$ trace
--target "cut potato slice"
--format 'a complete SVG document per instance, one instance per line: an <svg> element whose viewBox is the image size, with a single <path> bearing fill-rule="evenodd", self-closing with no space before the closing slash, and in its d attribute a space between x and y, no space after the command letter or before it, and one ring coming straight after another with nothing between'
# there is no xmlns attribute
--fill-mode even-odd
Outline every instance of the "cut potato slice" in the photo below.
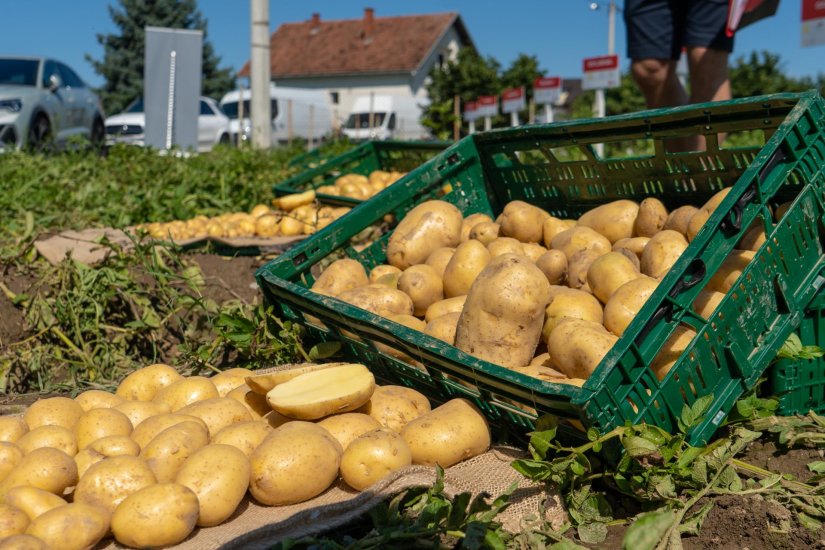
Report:
<svg viewBox="0 0 825 550"><path fill-rule="evenodd" d="M310 363L301 363L288 366L280 370L264 374L257 375L245 378L246 383L252 391L261 395L265 395L276 386L292 379L298 376L306 373L338 366L345 365L348 363L331 363L318 364Z"/></svg>
<svg viewBox="0 0 825 550"><path fill-rule="evenodd" d="M332 414L353 411L367 402L375 391L375 380L373 374L362 364L345 364L324 369L307 372L274 387L267 395L267 400L273 410L290 418L302 420L316 420Z"/></svg>

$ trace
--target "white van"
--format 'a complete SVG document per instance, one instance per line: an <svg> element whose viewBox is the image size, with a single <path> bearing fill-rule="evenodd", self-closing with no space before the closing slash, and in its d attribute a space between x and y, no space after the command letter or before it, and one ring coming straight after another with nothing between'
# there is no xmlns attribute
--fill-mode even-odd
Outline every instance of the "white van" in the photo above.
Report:
<svg viewBox="0 0 825 550"><path fill-rule="evenodd" d="M317 141L331 134L332 130L332 120L326 91L299 88L277 87L273 85L270 89L272 125L272 143L286 142L291 138ZM243 120L239 122L241 92L235 90L224 95L220 102L221 108L230 120L230 132L233 142L248 141L251 137L250 103L251 91L245 88L242 93Z"/></svg>
<svg viewBox="0 0 825 550"><path fill-rule="evenodd" d="M430 131L421 124L421 117L428 100L406 96L381 95L375 94L356 97L348 117L342 126L342 132L352 140L427 139L431 137Z"/></svg>

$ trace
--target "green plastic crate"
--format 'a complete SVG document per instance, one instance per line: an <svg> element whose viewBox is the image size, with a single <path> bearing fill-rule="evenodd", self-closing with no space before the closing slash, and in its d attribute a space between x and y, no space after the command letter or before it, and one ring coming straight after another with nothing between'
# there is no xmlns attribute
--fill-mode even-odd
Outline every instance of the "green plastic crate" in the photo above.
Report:
<svg viewBox="0 0 825 550"><path fill-rule="evenodd" d="M302 172L274 186L273 191L276 196L298 193L334 183L335 179L346 174L359 174L367 176L373 171L378 170L408 172L416 168L446 148L450 142L431 141L368 141L345 153L325 160L323 164ZM333 195L319 194L318 199L327 204L335 204L349 206L360 204L361 200Z"/></svg>
<svg viewBox="0 0 825 550"><path fill-rule="evenodd" d="M777 414L783 415L804 414L812 410L819 414L825 413L825 356L816 359L802 360L781 359L770 368L767 381L763 389L763 394L776 396L780 399ZM809 307L801 322L797 334L804 345L815 345L825 349L825 295L820 294Z"/></svg>
<svg viewBox="0 0 825 550"><path fill-rule="evenodd" d="M694 445L708 440L741 393L753 387L790 333L799 326L804 307L820 292L825 254L825 101L815 92L784 94L611 117L496 131L467 137L257 272L258 281L267 301L279 308L283 316L305 325L316 339L341 341L344 355L368 365L378 378L418 389L436 402L459 396L473 400L487 416L498 437L519 438L534 427L536 417L546 413L573 418L604 431L626 422L647 422L674 432L683 407L708 394L715 396L708 414L688 435ZM700 205L724 186L734 186L622 336L582 388L542 381L477 359L443 342L345 303L307 291L318 271L312 267L344 255L357 259L369 268L384 261L388 233L363 250L351 246L353 236L393 212L403 213L423 201L440 195L448 182L453 190L442 197L466 213L483 212L496 216L508 201L521 199L543 207L556 217L573 218L594 207L616 199L661 198L670 209L683 204ZM760 218L769 238L711 318L707 321L690 310L694 299L753 222ZM647 366L680 322L699 334L661 382ZM648 157L599 159L592 144L632 141L652 141L653 154ZM763 146L734 149L719 148L716 132L762 131L768 139ZM708 152L666 154L662 140L697 134L706 135ZM794 202L780 222L773 223L770 209L790 199ZM394 357L401 353L421 364L420 369ZM395 349L392 355L379 351L377 343Z"/></svg>

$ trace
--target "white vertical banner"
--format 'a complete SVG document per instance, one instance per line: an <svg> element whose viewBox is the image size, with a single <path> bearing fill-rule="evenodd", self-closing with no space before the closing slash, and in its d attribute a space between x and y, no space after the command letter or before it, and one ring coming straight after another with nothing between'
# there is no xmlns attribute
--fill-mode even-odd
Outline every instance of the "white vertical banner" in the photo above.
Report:
<svg viewBox="0 0 825 550"><path fill-rule="evenodd" d="M802 14L801 43L803 47L807 47L825 44L825 0L802 0Z"/></svg>

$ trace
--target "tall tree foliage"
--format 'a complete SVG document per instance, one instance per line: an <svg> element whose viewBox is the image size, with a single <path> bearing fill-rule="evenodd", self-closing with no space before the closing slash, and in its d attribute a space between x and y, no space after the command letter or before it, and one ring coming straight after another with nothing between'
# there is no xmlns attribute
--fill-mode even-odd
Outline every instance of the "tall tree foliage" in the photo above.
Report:
<svg viewBox="0 0 825 550"><path fill-rule="evenodd" d="M145 38L145 26L152 26L196 30L202 30L204 34L202 68L202 94L218 97L233 87L232 68L219 68L220 59L207 39L207 23L197 8L196 0L118 0L116 5L108 7L109 13L118 30L112 34L97 34L97 42L104 47L103 60L97 60L87 53L86 58L92 65L95 71L106 80L99 94L108 113L120 112L130 101L143 94L143 81Z"/></svg>

